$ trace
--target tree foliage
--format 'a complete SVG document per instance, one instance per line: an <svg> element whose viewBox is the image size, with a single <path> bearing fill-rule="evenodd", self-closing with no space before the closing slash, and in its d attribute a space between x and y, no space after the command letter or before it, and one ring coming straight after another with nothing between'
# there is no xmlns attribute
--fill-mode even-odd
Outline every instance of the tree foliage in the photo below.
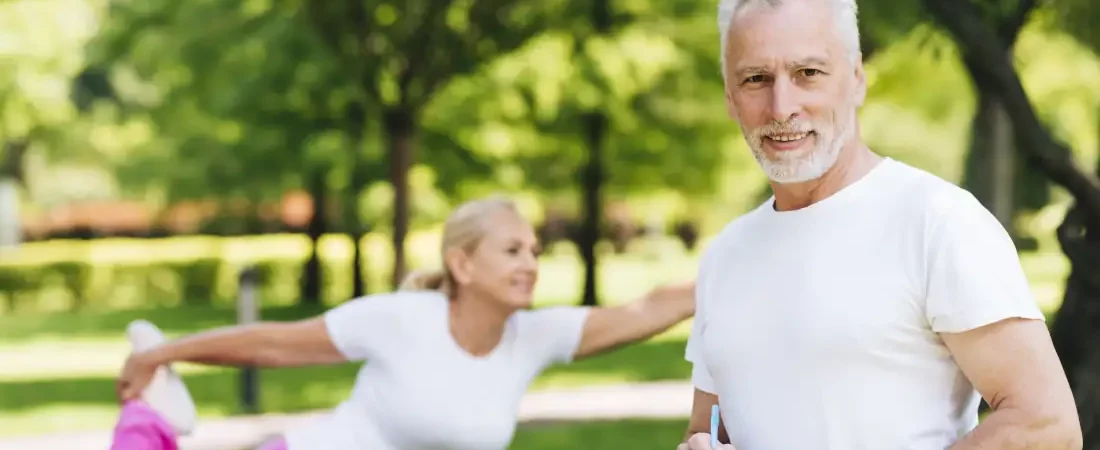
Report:
<svg viewBox="0 0 1100 450"><path fill-rule="evenodd" d="M1056 12L1057 20L1062 29L1096 52L1100 52L1100 5L1094 0L1050 0L1051 6Z"/></svg>
<svg viewBox="0 0 1100 450"><path fill-rule="evenodd" d="M184 4L168 2L113 2L108 25L91 51L99 63L112 67L124 109L146 115L156 124L159 138L129 157L120 172L130 184L148 189L156 186L168 192L170 199L239 195L255 198L272 197L301 183L299 169L322 160L338 159L340 146L339 121L350 94L336 62L322 55L319 42L305 30L293 7L216 0Z"/></svg>

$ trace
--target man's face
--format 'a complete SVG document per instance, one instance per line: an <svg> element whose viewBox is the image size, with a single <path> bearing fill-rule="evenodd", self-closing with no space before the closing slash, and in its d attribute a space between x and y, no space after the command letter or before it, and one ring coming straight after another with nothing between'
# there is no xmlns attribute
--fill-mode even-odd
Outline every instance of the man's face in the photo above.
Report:
<svg viewBox="0 0 1100 450"><path fill-rule="evenodd" d="M799 183L819 178L835 163L842 147L852 138L855 131L856 109L864 100L865 88L862 64L857 61L853 66L837 29L834 10L823 0L788 0L777 8L750 5L736 17L730 31L726 57L726 81L727 103L731 117L739 123L754 156L769 178L778 183Z"/></svg>

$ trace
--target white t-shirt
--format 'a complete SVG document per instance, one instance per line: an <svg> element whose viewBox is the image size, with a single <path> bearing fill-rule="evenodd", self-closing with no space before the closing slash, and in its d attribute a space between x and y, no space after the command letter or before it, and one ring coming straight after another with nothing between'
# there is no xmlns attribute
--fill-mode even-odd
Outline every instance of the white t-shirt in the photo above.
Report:
<svg viewBox="0 0 1100 450"><path fill-rule="evenodd" d="M728 225L705 253L698 276L696 317L686 351L688 360L694 363L693 382L698 389L718 395L726 430L737 450L934 450L945 449L976 426L980 397L954 362L938 333L964 331L1011 317L1044 319L1029 289L1015 249L1005 230L970 193L931 174L886 158L866 176L829 198L801 210L778 212L773 207L774 198Z"/></svg>
<svg viewBox="0 0 1100 450"><path fill-rule="evenodd" d="M589 309L580 307L555 307L514 313L507 324L502 342L488 355L476 358L457 345L449 330L449 299L436 292L402 292L369 296L350 301L326 313L325 318L334 345L351 361L368 361L360 371L350 397L324 419L285 434L289 450L503 450L509 446L515 429L519 404L534 377L551 364L570 362L577 348Z"/></svg>

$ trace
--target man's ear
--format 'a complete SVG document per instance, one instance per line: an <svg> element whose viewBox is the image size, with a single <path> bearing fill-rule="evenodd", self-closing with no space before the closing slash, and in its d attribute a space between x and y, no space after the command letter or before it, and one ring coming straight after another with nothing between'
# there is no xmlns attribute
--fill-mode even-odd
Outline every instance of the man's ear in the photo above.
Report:
<svg viewBox="0 0 1100 450"><path fill-rule="evenodd" d="M867 90L867 84L866 75L862 59L862 55L861 53L854 63L854 74L856 81L855 103L857 107L862 106L866 100Z"/></svg>
<svg viewBox="0 0 1100 450"><path fill-rule="evenodd" d="M736 105L733 100L733 96L730 90L727 88L725 92L725 98L726 102L727 112L731 120L738 121L738 116L737 112Z"/></svg>
<svg viewBox="0 0 1100 450"><path fill-rule="evenodd" d="M469 259L467 253L458 248L450 248L444 254L444 263L455 282L459 285L468 284L471 280L471 272L469 268Z"/></svg>

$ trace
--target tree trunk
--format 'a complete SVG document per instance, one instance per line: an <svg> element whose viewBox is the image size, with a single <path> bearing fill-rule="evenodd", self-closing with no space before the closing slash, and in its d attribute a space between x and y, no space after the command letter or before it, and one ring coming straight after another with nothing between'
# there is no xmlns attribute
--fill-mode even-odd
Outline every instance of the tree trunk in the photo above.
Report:
<svg viewBox="0 0 1100 450"><path fill-rule="evenodd" d="M601 197L604 174L603 161L603 153L607 128L607 118L601 112L588 115L585 122L587 134L588 158L582 177L582 199L584 210L583 222L578 237L578 242L584 265L585 275L582 305L593 306L598 305L597 266L596 246L598 242L602 212Z"/></svg>
<svg viewBox="0 0 1100 450"><path fill-rule="evenodd" d="M392 241L394 253L391 286L396 288L404 277L406 269L405 244L409 223L409 195L408 174L414 157L416 130L413 112L405 109L394 109L386 112L384 116L385 131L388 138L388 148L390 160L390 179L394 194L393 203L393 230Z"/></svg>
<svg viewBox="0 0 1100 450"><path fill-rule="evenodd" d="M1084 434L1085 449L1100 449L1100 328L1094 324L1100 323L1100 272L1095 268L1100 267L1100 233L1093 233L1100 228L1087 223L1081 211L1076 206L1070 210L1058 231L1059 242L1070 261L1071 271L1066 283L1064 300L1053 321L1051 329L1052 338L1072 387Z"/></svg>
<svg viewBox="0 0 1100 450"><path fill-rule="evenodd" d="M353 250L352 273L352 298L359 298L367 294L367 283L365 261L365 254L362 250L363 239L367 233L360 231L350 233L350 238L354 246Z"/></svg>
<svg viewBox="0 0 1100 450"><path fill-rule="evenodd" d="M4 153L0 162L0 248L9 248L18 246L22 239L22 228L18 188L26 186L25 173L25 157L30 144L25 140L4 142Z"/></svg>
<svg viewBox="0 0 1100 450"><path fill-rule="evenodd" d="M604 151L608 129L608 117L601 111L597 110L585 115L583 127L586 133L586 142L588 149L588 160L581 175L582 199L584 215L577 237L577 241L584 265L585 277L582 301L582 305L593 306L598 305L597 271L598 267L596 249L600 235L602 212L601 198L604 179ZM611 31L612 21L610 0L593 0L590 18L593 26L594 36L605 35ZM596 62L588 60L589 67ZM577 51L584 50L578 46Z"/></svg>
<svg viewBox="0 0 1100 450"><path fill-rule="evenodd" d="M1100 328L1096 324L1100 323L1100 272L1095 268L1100 267L1100 233L1095 224L1088 224L1087 217L1075 204L1058 230L1058 239L1070 263L1071 270L1067 281L1063 302L1053 320L1051 331L1053 340L1072 387L1084 435L1084 450L1100 450Z"/></svg>
<svg viewBox="0 0 1100 450"><path fill-rule="evenodd" d="M364 172L362 152L364 147L366 120L366 106L363 101L351 102L348 108L347 115L351 145L349 157L351 169L347 191L345 195L345 206L344 211L348 234L353 246L352 259L352 298L358 298L364 296L367 291L367 280L364 259L365 255L361 248L366 229L362 222L362 217L359 210L359 196L366 184L366 178Z"/></svg>
<svg viewBox="0 0 1100 450"><path fill-rule="evenodd" d="M1016 159L1011 121L997 97L981 86L976 86L977 98L977 108L972 123L971 143L966 176L966 186L1014 236L1015 197Z"/></svg>
<svg viewBox="0 0 1100 450"><path fill-rule="evenodd" d="M989 148L991 159L990 169L991 175L991 183L990 210L1006 229L1011 231L1015 228L1013 222L1015 210L1014 197L1015 173L1016 159L1011 122L1000 101L995 98L989 99L990 128L989 132L990 140Z"/></svg>
<svg viewBox="0 0 1100 450"><path fill-rule="evenodd" d="M300 296L302 303L316 305L321 303L323 296L323 272L318 250L320 238L328 231L327 202L327 194L326 171L315 168L310 175L309 186L308 190L313 201L313 214L307 226L306 231L310 241L310 256L303 268Z"/></svg>

